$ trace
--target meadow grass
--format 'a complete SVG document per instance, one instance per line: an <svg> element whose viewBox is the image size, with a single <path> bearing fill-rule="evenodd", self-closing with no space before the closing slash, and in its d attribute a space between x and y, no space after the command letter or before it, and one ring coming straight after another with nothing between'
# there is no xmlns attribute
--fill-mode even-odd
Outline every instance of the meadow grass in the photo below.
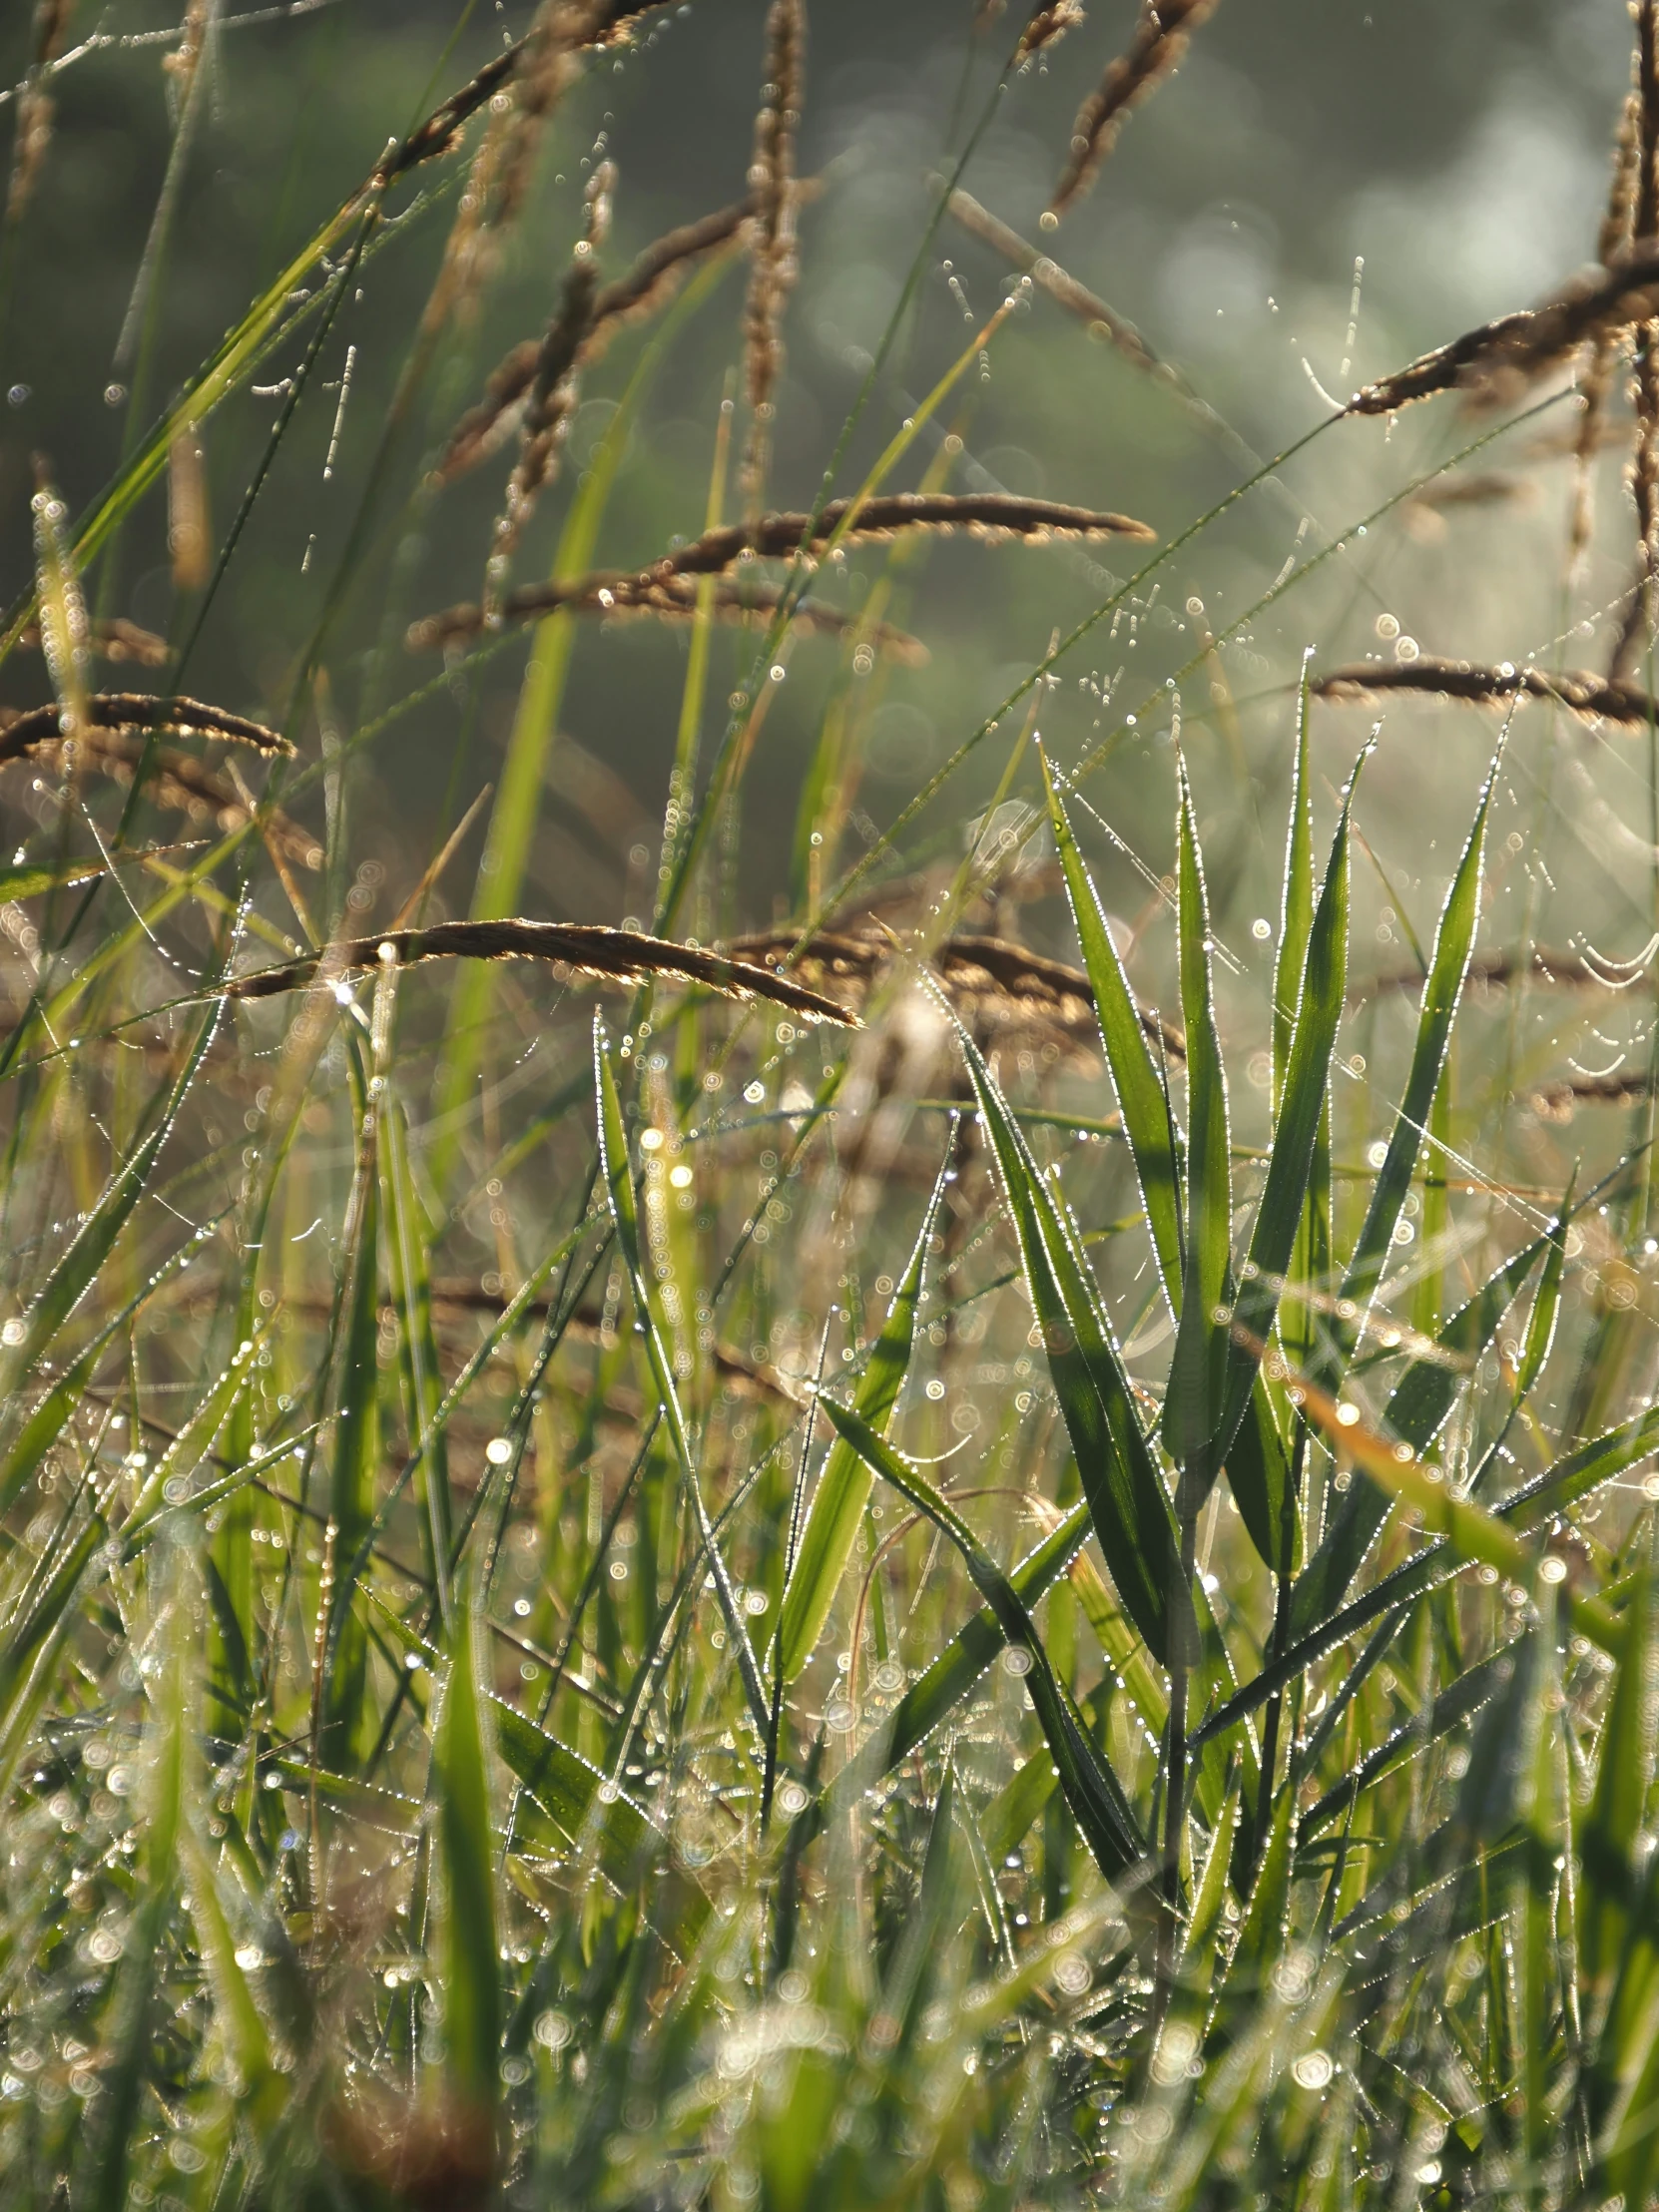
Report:
<svg viewBox="0 0 1659 2212"><path fill-rule="evenodd" d="M1313 532L1227 621L1187 603L1172 675L1082 680L1101 711L1080 745L1044 734L1067 658L1176 593L1183 562L1282 485L1182 374L1054 258L1134 108L1170 76L1215 0L1143 8L1120 58L1065 4L964 5L969 71L948 167L815 497L773 502L803 219L835 180L800 175L808 0L753 10L757 118L741 203L691 206L620 275L606 261L622 155L592 162L573 237L556 234L544 189L585 74L650 40L661 10L559 0L394 138L154 420L136 426L111 484L78 518L40 464L31 578L0 630L0 2194L19 2206L1497 2207L1531 2212L1659 2203L1659 1867L1653 1853L1659 1462L1653 1170L1658 935L1629 957L1495 902L1551 792L1645 752L1655 823L1628 903L1659 929L1659 733L1651 693L1659 85L1647 0L1597 264L1363 389L1298 442L1440 407L1451 442L1377 504ZM1568 592L1590 546L1592 458L1609 437L1630 455L1633 499L1601 515L1628 581L1526 664L1316 649L1258 700L1280 770L1269 806L1240 773L1235 657L1400 515L1503 500L1514 479L1478 473L1575 408ZM185 690L289 435L314 414L342 436L354 353L321 390L330 331L378 257L447 224L315 626L286 650L258 719ZM1046 299L1160 385L1234 473L1176 529L972 477L974 398L1005 331ZM859 798L895 666L930 682L912 585L948 532L967 556L1031 564L1111 546L1117 577L880 827ZM684 685L637 912L600 920L530 912L550 761L586 776L591 834L632 837L612 764L576 751L565 703L586 640L625 616L685 640ZM702 523L640 565L598 558L653 383L712 318L728 319ZM1487 717L1450 849L1401 888L1367 838L1376 730L1352 708ZM1038 69L1076 74L1080 106L1036 245L967 193L987 128ZM463 475L492 485L475 604L415 604L389 546ZM376 855L396 746L435 705L461 730L441 833L397 878ZM0 288L49 173L55 75L75 64L67 8L38 9L15 138ZM511 240L529 234L549 278L543 326L487 371L462 344ZM948 222L1014 273L947 347L911 314ZM220 537L211 534L202 434L278 362L275 418ZM764 781L771 717L805 638L829 639L791 826ZM220 34L196 0L166 48L181 162ZM784 836L790 891L764 927L745 878L745 807ZM172 562L166 636L123 610L136 540ZM477 686L523 664L498 775L476 739ZM1234 848L1248 813L1274 911L1246 920ZM384 587L379 647L337 647L354 597ZM1165 810L1140 851L1111 818L1136 782ZM614 344L613 402L584 450L572 437ZM716 631L736 628L741 673L718 698Z"/></svg>

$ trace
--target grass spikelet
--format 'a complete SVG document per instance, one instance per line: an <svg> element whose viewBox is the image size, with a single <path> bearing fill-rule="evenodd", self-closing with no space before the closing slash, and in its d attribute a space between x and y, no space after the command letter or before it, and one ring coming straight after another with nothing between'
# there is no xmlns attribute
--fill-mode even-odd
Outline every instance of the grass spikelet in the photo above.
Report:
<svg viewBox="0 0 1659 2212"><path fill-rule="evenodd" d="M1653 319L1659 306L1659 248L1651 239L1638 242L1612 265L1573 278L1538 306L1501 315L1422 355L1399 370L1361 389L1348 404L1350 413L1382 415L1446 390L1463 389L1474 406L1489 407L1513 403L1531 384L1564 366L1581 346Z"/></svg>
<svg viewBox="0 0 1659 2212"><path fill-rule="evenodd" d="M845 1006L749 960L609 926L510 919L499 921L455 921L334 943L320 955L236 977L226 987L230 997L257 998L302 988L316 980L356 972L378 972L390 948L399 967L438 958L540 959L560 973L632 985L650 977L677 978L737 999L765 999L810 1020L856 1028L858 1018Z"/></svg>
<svg viewBox="0 0 1659 2212"><path fill-rule="evenodd" d="M39 636L58 705L52 719L55 732L71 746L88 728L89 623L85 602L66 531L67 509L47 478L44 463L36 457L37 488L32 501Z"/></svg>
<svg viewBox="0 0 1659 2212"><path fill-rule="evenodd" d="M1630 684L1584 671L1550 672L1533 667L1485 666L1424 655L1414 661L1353 665L1335 670L1313 681L1311 696L1337 704L1375 703L1393 696L1420 695L1498 710L1518 701L1553 701L1586 723L1609 722L1626 729L1646 728L1655 709L1646 692Z"/></svg>
<svg viewBox="0 0 1659 2212"><path fill-rule="evenodd" d="M694 261L734 246L750 216L749 203L739 203L671 231L645 249L625 275L596 290L586 331L577 349L581 366L596 360L620 328L666 304ZM469 469L495 449L517 425L535 380L547 340L525 339L510 349L487 380L483 399L459 419L433 471L438 480L446 483Z"/></svg>
<svg viewBox="0 0 1659 2212"><path fill-rule="evenodd" d="M1628 477L1637 521L1635 576L1619 634L1609 660L1609 675L1615 679L1628 677L1651 642L1659 609L1655 599L1656 566L1659 556L1659 320L1649 318L1637 326L1631 392L1636 422L1636 440ZM1651 239L1659 228L1659 25L1654 0L1636 0L1635 93L1638 115L1630 225L1636 238ZM1599 338L1595 350L1599 356L1607 341Z"/></svg>
<svg viewBox="0 0 1659 2212"><path fill-rule="evenodd" d="M1142 0L1141 15L1128 48L1110 64L1097 90L1083 103L1074 121L1067 161L1049 204L1049 214L1057 220L1086 192L1109 154L1128 112L1149 96L1178 67L1193 32L1212 14L1219 0Z"/></svg>
<svg viewBox="0 0 1659 2212"><path fill-rule="evenodd" d="M1529 956L1519 957L1502 951L1476 952L1469 961L1467 984L1472 990L1502 990L1523 983L1537 983L1551 988L1622 990L1647 971L1639 965L1629 973L1609 972L1606 967L1574 951L1536 946ZM1416 993L1422 985L1422 969L1414 964L1361 978L1350 989L1348 1003L1352 1006L1391 993Z"/></svg>
<svg viewBox="0 0 1659 2212"><path fill-rule="evenodd" d="M751 278L745 308L744 396L753 416L740 479L747 508L759 508L768 471L776 390L784 365L782 320L798 275L799 184L796 175L796 143L803 98L807 22L805 0L772 0L766 35L766 75L748 179L753 214Z"/></svg>
<svg viewBox="0 0 1659 2212"><path fill-rule="evenodd" d="M486 610L493 610L499 584L541 492L553 481L577 401L580 353L591 326L598 281L597 251L609 228L615 168L604 162L592 173L585 196L587 223L563 286L559 307L542 339L527 390L521 425L521 451L507 488L503 513L496 522L487 570Z"/></svg>
<svg viewBox="0 0 1659 2212"><path fill-rule="evenodd" d="M1020 67L1057 42L1069 30L1080 26L1086 19L1081 0L1036 0L1016 47L1015 66Z"/></svg>
<svg viewBox="0 0 1659 2212"><path fill-rule="evenodd" d="M554 580L523 587L508 596L490 619L477 605L461 605L414 623L405 636L409 651L459 646L493 625L535 620L561 609L605 620L632 617L653 617L671 622L693 622L698 612L698 579L673 573L665 575L600 572L568 582ZM840 614L817 602L805 602L792 611L794 626L811 634L839 638L855 635L904 666L924 666L929 656L920 640L893 625ZM785 601L782 587L750 578L713 577L710 615L721 623L745 626L771 621Z"/></svg>
<svg viewBox="0 0 1659 2212"><path fill-rule="evenodd" d="M1603 334L1594 341L1583 376L1572 443L1575 471L1568 535L1567 564L1569 577L1577 574L1588 550L1593 528L1593 477L1590 465L1606 426L1606 411L1613 384L1616 349L1613 339ZM1642 100L1634 89L1625 99L1615 137L1608 199L1597 239L1597 259L1604 267L1626 255L1631 244ZM1639 73L1641 48L1639 40L1633 58L1633 75Z"/></svg>
<svg viewBox="0 0 1659 2212"><path fill-rule="evenodd" d="M34 61L27 81L17 95L12 163L4 217L8 228L17 225L27 207L50 146L56 106L46 86L68 29L74 0L36 0Z"/></svg>
<svg viewBox="0 0 1659 2212"><path fill-rule="evenodd" d="M1575 1076L1534 1086L1527 1098L1538 1119L1561 1126L1570 1123L1580 1105L1627 1108L1646 1101L1655 1095L1652 1077L1638 1070L1599 1076Z"/></svg>
<svg viewBox="0 0 1659 2212"><path fill-rule="evenodd" d="M997 493L904 493L854 502L844 499L829 501L816 518L793 512L773 513L717 529L667 555L647 573L709 574L722 572L747 555L784 559L826 545L852 513L852 525L843 532L841 543L886 541L908 532L964 530L988 542L1006 538L1039 544L1053 537L1092 539L1120 537L1147 543L1157 535L1149 525L1122 514Z"/></svg>
<svg viewBox="0 0 1659 2212"><path fill-rule="evenodd" d="M105 732L160 731L224 741L249 747L269 757L290 757L295 751L292 743L271 728L188 697L163 698L131 693L100 693L85 699L85 729L90 733ZM55 743L64 736L57 707L45 707L13 714L0 730L0 762L19 758L44 742Z"/></svg>

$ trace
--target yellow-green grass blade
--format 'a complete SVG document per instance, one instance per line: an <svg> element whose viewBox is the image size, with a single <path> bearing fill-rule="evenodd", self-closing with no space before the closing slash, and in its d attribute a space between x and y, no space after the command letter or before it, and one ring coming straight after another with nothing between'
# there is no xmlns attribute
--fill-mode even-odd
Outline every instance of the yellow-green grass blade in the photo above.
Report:
<svg viewBox="0 0 1659 2212"><path fill-rule="evenodd" d="M852 1446L838 1435L830 1450L809 1510L796 1560L784 1593L781 1626L781 1666L785 1683L799 1675L823 1632L857 1534L872 1482L870 1471ZM909 1263L893 1294L887 1317L868 1359L854 1402L861 1417L882 1434L909 1368L925 1262L952 1157L948 1150L926 1207Z"/></svg>
<svg viewBox="0 0 1659 2212"><path fill-rule="evenodd" d="M1504 1554L1498 1571L1530 1579L1535 1560L1528 1550L1517 1556L1509 1539L1530 1535L1659 1449L1659 1408L1649 1408L1561 1457L1548 1470L1488 1510L1466 1502L1461 1510L1479 1518L1470 1527L1502 1529L1503 1535L1473 1552L1438 1541L1426 1545L1354 1601L1309 1627L1283 1655L1277 1657L1204 1723L1193 1738L1195 1747L1224 1734L1337 1645L1383 1614L1415 1602L1452 1579L1472 1557ZM1442 1497L1444 1484L1429 1484L1419 1473L1411 1481L1412 1503L1420 1496L1430 1500L1430 1529L1455 1501ZM1576 1624L1594 1642L1606 1633L1615 1656L1623 1650L1623 1626L1611 1627L1598 1603L1593 1626ZM1406 1472L1383 1446L1374 1461L1380 1483Z"/></svg>
<svg viewBox="0 0 1659 2212"><path fill-rule="evenodd" d="M1322 1131L1327 1126L1330 1072L1337 1032L1345 1009L1350 920L1350 828L1358 766L1348 786L1320 895L1307 926L1290 1038L1282 1060L1268 1170L1234 1307L1226 1357L1223 1409L1215 1445L1217 1456L1226 1459L1236 1502L1263 1560L1281 1576L1293 1570L1300 1549L1298 1504L1285 1451L1260 1375L1261 1360L1278 1318L1282 1289L1307 1224ZM1278 1023L1288 964L1282 940L1274 1017ZM1297 865L1295 824L1291 869Z"/></svg>

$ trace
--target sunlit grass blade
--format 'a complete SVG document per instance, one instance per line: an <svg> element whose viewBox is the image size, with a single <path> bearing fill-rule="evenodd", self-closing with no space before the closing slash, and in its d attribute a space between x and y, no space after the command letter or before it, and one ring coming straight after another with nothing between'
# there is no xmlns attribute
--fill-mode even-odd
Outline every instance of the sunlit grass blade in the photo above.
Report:
<svg viewBox="0 0 1659 2212"><path fill-rule="evenodd" d="M1498 1269L1476 1293L1443 1324L1434 1341L1435 1355L1422 1354L1409 1361L1391 1392L1382 1416L1384 1427L1418 1453L1428 1449L1450 1412L1474 1365L1489 1348L1502 1321L1542 1255L1550 1249L1552 1231L1530 1241ZM1361 1471L1333 1508L1318 1549L1299 1578L1292 1599L1292 1630L1300 1638L1340 1606L1389 1510L1389 1498Z"/></svg>
<svg viewBox="0 0 1659 2212"><path fill-rule="evenodd" d="M1530 1535L1659 1449L1659 1409L1649 1408L1560 1458L1552 1467L1488 1510L1468 1504L1463 1509L1478 1516L1477 1531L1489 1522L1504 1533L1482 1548L1504 1556L1498 1572L1529 1574L1535 1555L1526 1550L1517 1558L1509 1538ZM1471 1553L1434 1540L1393 1569L1361 1596L1313 1626L1203 1723L1193 1741L1200 1744L1228 1731L1333 1648L1385 1613L1412 1604L1456 1576ZM1387 1445L1367 1448L1366 1464L1375 1467L1382 1483L1403 1471ZM1594 1627L1582 1630L1594 1642L1604 1633L1615 1656L1624 1648L1623 1627L1608 1622L1598 1601ZM1419 1477L1411 1482L1412 1502L1426 1490L1431 1500L1429 1526L1452 1501L1432 1498L1436 1486ZM1340 1438L1349 1433L1332 1414L1331 1432Z"/></svg>
<svg viewBox="0 0 1659 2212"><path fill-rule="evenodd" d="M1178 1509L1185 1514L1196 1512L1219 1468L1211 1447L1224 1450L1223 1423L1229 1354L1227 1323L1233 1292L1231 1252L1232 1194L1227 1088L1213 1001L1211 925L1203 862L1185 765L1180 763L1176 876L1181 990L1187 1054L1186 1223L1181 1311L1165 1398L1162 1426L1165 1444L1182 1470Z"/></svg>
<svg viewBox="0 0 1659 2212"><path fill-rule="evenodd" d="M1018 1238L1023 1271L1102 1552L1126 1609L1161 1662L1193 1619L1170 1504L1150 1443L1143 1433L1112 1330L1058 1187L1043 1178L1016 1121L973 1041L957 1024L958 1039L994 1154L1002 1189Z"/></svg>
<svg viewBox="0 0 1659 2212"><path fill-rule="evenodd" d="M831 1446L812 1500L793 1569L784 1593L780 1634L783 1678L788 1683L801 1671L823 1631L857 1534L873 1478L851 1443L838 1436ZM854 1402L860 1416L882 1434L909 1368L924 1267L953 1154L948 1150L926 1207L910 1260L894 1291L886 1320L868 1359Z"/></svg>
<svg viewBox="0 0 1659 2212"><path fill-rule="evenodd" d="M826 1396L819 1400L830 1419L871 1469L921 1511L957 1548L973 1582L989 1606L1006 1643L1029 1660L1024 1679L1073 1815L1102 1872L1110 1878L1136 1864L1145 1851L1133 1813L1119 1783L1094 1747L1069 1696L1053 1672L1048 1654L1013 1583L995 1564L979 1540L915 1466L878 1435L857 1413Z"/></svg>
<svg viewBox="0 0 1659 2212"><path fill-rule="evenodd" d="M1172 1314L1179 1316L1181 1303L1182 1251L1178 1169L1169 1101L1095 887L1078 850L1046 754L1041 755L1049 816L1107 1059L1135 1166L1159 1271Z"/></svg>

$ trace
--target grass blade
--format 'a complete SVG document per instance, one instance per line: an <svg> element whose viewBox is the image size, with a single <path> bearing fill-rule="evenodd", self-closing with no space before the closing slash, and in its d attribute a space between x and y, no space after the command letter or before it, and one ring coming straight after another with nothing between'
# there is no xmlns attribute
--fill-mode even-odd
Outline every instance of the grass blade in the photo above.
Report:
<svg viewBox="0 0 1659 2212"><path fill-rule="evenodd" d="M488 1763L477 1669L474 1610L469 1593L462 1591L453 1610L450 1658L433 1752L445 1890L443 1942L446 2078L481 2129L492 2128L497 2096L502 2006L489 1808Z"/></svg>
<svg viewBox="0 0 1659 2212"><path fill-rule="evenodd" d="M1160 1276L1172 1315L1181 1312L1182 1250L1178 1172L1172 1119L1162 1077L1153 1059L1146 1033L1091 877L1085 868L1046 756L1040 754L1049 815L1108 1064L1134 1162Z"/></svg>

